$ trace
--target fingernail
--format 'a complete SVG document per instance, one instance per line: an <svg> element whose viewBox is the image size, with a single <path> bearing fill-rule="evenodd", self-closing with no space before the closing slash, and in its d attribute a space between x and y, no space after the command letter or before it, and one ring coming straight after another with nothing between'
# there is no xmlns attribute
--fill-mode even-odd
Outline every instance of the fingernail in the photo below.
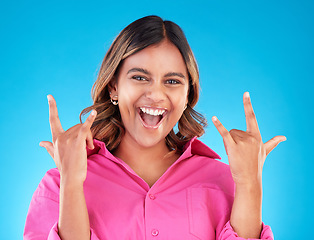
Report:
<svg viewBox="0 0 314 240"><path fill-rule="evenodd" d="M91 146L88 146L88 149L92 150L96 147L93 146L89 147Z"/></svg>
<svg viewBox="0 0 314 240"><path fill-rule="evenodd" d="M215 123L217 120L218 120L216 116L213 116L212 119Z"/></svg>
<svg viewBox="0 0 314 240"><path fill-rule="evenodd" d="M51 96L49 95L47 95L48 103L51 101Z"/></svg>
<svg viewBox="0 0 314 240"><path fill-rule="evenodd" d="M245 97L247 98L251 97L250 96L249 92L245 92Z"/></svg>
<svg viewBox="0 0 314 240"><path fill-rule="evenodd" d="M97 110L92 110L91 115L94 116L95 116L97 112L95 111Z"/></svg>
<svg viewBox="0 0 314 240"><path fill-rule="evenodd" d="M44 146L40 141L39 146L44 147Z"/></svg>

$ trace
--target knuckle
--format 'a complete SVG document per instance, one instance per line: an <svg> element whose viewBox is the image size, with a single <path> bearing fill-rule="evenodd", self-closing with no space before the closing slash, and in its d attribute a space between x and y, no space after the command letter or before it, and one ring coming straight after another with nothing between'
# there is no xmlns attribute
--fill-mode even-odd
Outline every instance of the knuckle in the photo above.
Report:
<svg viewBox="0 0 314 240"><path fill-rule="evenodd" d="M50 121L51 120L53 120L57 119L58 121L59 117L58 113L56 113L52 111L49 116Z"/></svg>
<svg viewBox="0 0 314 240"><path fill-rule="evenodd" d="M223 131L221 134L224 139L228 134L226 131Z"/></svg>
<svg viewBox="0 0 314 240"><path fill-rule="evenodd" d="M74 132L78 132L77 133L81 131L82 127L82 124L78 124L74 126L73 125Z"/></svg>
<svg viewBox="0 0 314 240"><path fill-rule="evenodd" d="M233 136L233 137L239 135L237 133L240 131L236 129L231 129L229 132L230 135Z"/></svg>
<svg viewBox="0 0 314 240"><path fill-rule="evenodd" d="M254 111L250 111L245 115L249 118L255 118L256 117Z"/></svg>
<svg viewBox="0 0 314 240"><path fill-rule="evenodd" d="M86 125L82 124L80 127L79 132L81 134L86 134L86 133L88 129Z"/></svg>
<svg viewBox="0 0 314 240"><path fill-rule="evenodd" d="M60 137L59 137L55 139L54 144L57 149L60 145Z"/></svg>
<svg viewBox="0 0 314 240"><path fill-rule="evenodd" d="M61 134L55 139L55 142L56 146L62 146L66 144L69 144L67 143L71 140L70 139L67 133L69 132L65 132Z"/></svg>
<svg viewBox="0 0 314 240"><path fill-rule="evenodd" d="M232 129L228 132L231 133L237 132L236 131L236 129Z"/></svg>
<svg viewBox="0 0 314 240"><path fill-rule="evenodd" d="M71 144L73 142L73 138L71 137L69 137L65 139L65 143L67 144Z"/></svg>
<svg viewBox="0 0 314 240"><path fill-rule="evenodd" d="M252 144L254 144L258 143L258 140L253 136L248 136L247 141Z"/></svg>

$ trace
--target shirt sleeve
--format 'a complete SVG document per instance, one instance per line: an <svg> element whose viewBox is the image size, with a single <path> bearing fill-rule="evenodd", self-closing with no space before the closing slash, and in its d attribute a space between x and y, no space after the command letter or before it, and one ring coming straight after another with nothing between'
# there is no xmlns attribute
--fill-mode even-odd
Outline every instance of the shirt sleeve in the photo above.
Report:
<svg viewBox="0 0 314 240"><path fill-rule="evenodd" d="M60 236L59 238L58 229L58 223L56 222L53 226L49 233L47 240L61 240ZM96 235L92 229L91 230L91 238L89 239L94 240L99 240L99 239Z"/></svg>
<svg viewBox="0 0 314 240"><path fill-rule="evenodd" d="M46 174L40 183L38 187L34 193L30 204L26 220L24 231L24 240L61 240L58 234L59 203L59 173L53 170L49 170ZM99 240L92 228L91 230L91 240Z"/></svg>
<svg viewBox="0 0 314 240"><path fill-rule="evenodd" d="M235 231L233 229L230 223L230 221L228 221L225 225L219 236L218 240L246 240L245 238L239 237ZM262 229L261 234L259 239L261 240L274 240L274 237L271 229L270 226L266 225L263 222L262 225ZM258 240L258 239L254 239L250 238L247 240Z"/></svg>

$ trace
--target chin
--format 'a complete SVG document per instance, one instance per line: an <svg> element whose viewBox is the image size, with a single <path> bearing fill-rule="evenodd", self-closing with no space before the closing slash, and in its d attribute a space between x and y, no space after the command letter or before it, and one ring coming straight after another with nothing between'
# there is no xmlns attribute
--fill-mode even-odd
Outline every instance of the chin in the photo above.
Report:
<svg viewBox="0 0 314 240"><path fill-rule="evenodd" d="M145 130L145 131L135 132L137 133L130 134L131 138L132 140L133 138L134 143L136 143L140 146L146 148L151 148L155 146L160 144L165 143L165 139L168 134L168 132L166 133L163 131L158 131L154 130L150 131Z"/></svg>
<svg viewBox="0 0 314 240"><path fill-rule="evenodd" d="M141 146L145 148L150 148L155 146L161 143L161 142L165 142L165 138L161 138L147 137L142 137L139 139L137 139L137 143Z"/></svg>

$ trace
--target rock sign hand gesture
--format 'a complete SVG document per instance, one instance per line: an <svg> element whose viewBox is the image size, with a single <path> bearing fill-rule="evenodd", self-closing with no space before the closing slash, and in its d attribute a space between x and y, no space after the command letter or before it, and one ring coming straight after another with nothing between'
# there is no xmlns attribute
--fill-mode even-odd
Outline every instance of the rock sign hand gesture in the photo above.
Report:
<svg viewBox="0 0 314 240"><path fill-rule="evenodd" d="M60 194L59 211L58 232L61 238L65 240L70 239L90 239L90 230L89 217L84 194L83 184L86 178L87 172L87 155L86 146L90 149L94 149L93 141L93 137L90 129L96 117L97 112L93 110L84 123L75 125L66 131L63 130L58 115L57 107L54 98L50 95L48 95L49 111L49 119L52 137L52 142L46 141L40 142L40 146L45 147L46 149L53 159L60 173Z"/></svg>
<svg viewBox="0 0 314 240"><path fill-rule="evenodd" d="M63 130L58 116L58 112L55 99L50 95L48 95L49 111L49 119L52 137L52 142L46 141L40 142L40 146L45 147L46 149L53 159L60 173L61 178L69 180L72 182L82 183L86 180L87 166L87 159L86 146L91 149L94 149L92 133L90 129L96 117L97 112L93 110L84 123L75 125L66 131Z"/></svg>
<svg viewBox="0 0 314 240"><path fill-rule="evenodd" d="M245 92L243 97L243 101L246 120L247 130L243 131L235 129L228 131L215 116L212 119L215 126L222 137L228 157L231 172L235 185L235 194L230 219L230 224L237 233L239 237L256 239L260 238L262 223L262 170L267 155L281 142L286 140L285 136L276 136L267 142L263 143L254 112L251 103L249 93Z"/></svg>
<svg viewBox="0 0 314 240"><path fill-rule="evenodd" d="M249 93L245 92L243 96L243 101L246 120L247 130L243 131L235 129L228 131L215 116L212 119L215 126L223 139L233 179L236 184L243 184L258 180L261 180L262 174L262 169L267 155L281 142L286 140L286 136L276 136L265 143L262 142L262 138L258 126L257 122L250 99Z"/></svg>

